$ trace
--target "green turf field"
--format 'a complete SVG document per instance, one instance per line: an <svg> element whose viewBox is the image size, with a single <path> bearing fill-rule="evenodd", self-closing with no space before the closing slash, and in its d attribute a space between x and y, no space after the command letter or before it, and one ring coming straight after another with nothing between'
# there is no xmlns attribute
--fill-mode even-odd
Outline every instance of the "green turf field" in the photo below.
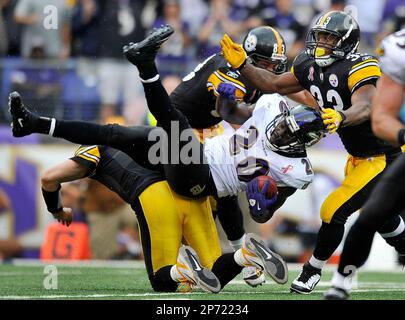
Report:
<svg viewBox="0 0 405 320"><path fill-rule="evenodd" d="M322 299L322 294L328 287L332 272L325 272L323 277L314 294L310 295L298 295L289 293L289 284L299 272L290 270L288 285L278 285L268 279L264 285L257 288L252 288L246 285L239 277L226 286L220 294L208 294L198 290L188 294L170 293L154 293L151 289L142 263L137 262L133 267L125 266L57 266L58 276L57 289L45 289L43 284L45 279L44 266L32 266L0 265L0 299L138 299L173 299L234 300L279 300ZM351 295L351 299L377 299L382 300L405 299L405 277L403 272L362 272L358 277L358 285Z"/></svg>

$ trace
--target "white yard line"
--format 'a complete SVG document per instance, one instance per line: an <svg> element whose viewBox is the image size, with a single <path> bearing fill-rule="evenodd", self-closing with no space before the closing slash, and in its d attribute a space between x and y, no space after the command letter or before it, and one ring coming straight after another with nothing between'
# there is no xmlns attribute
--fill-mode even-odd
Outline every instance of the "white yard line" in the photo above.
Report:
<svg viewBox="0 0 405 320"><path fill-rule="evenodd" d="M184 297L178 297L177 299L184 300L189 300L188 296L203 296L207 294L203 292L194 292L192 293L187 293L183 294L179 293L155 293L133 294L98 294L76 295L41 295L37 296L33 295L24 295L20 296L16 295L4 296L0 296L0 300L17 300L21 299L25 300L32 299L74 299L97 298L149 298L149 299L166 297L164 299L176 299L174 296L179 296L184 295ZM394 288L390 289L358 289L351 291L355 293L378 292L401 292L405 289L399 289ZM246 291L240 292L230 292L225 291L218 293L221 295L231 295L233 296L243 294L251 294L258 295L269 294L269 292ZM290 291L284 291L280 292L277 292L277 294L286 294L290 295ZM325 292L325 290L318 290L314 293L321 293Z"/></svg>
<svg viewBox="0 0 405 320"><path fill-rule="evenodd" d="M62 260L46 261L35 259L14 259L7 265L23 266L32 267L39 266L52 265L72 267L80 267L103 268L132 268L136 269L145 268L144 262L140 260L94 260L80 261ZM396 266L398 267L387 269L360 269L360 272L370 272L383 273L387 272L398 273L404 273L404 268L400 266ZM289 263L288 266L289 271L301 271L302 267L302 264L293 263ZM326 265L323 270L326 271L335 271L337 267L336 265ZM0 267L1 269L1 262Z"/></svg>

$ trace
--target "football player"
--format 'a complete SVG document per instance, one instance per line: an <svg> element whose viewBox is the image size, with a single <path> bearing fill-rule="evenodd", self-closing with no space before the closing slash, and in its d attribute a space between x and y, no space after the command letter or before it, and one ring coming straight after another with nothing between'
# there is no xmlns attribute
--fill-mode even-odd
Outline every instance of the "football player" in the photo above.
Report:
<svg viewBox="0 0 405 320"><path fill-rule="evenodd" d="M43 196L49 210L58 221L69 226L73 218L70 208L63 207L60 198L61 183L89 177L98 181L116 193L132 207L137 216L146 268L152 288L156 291L172 292L178 289L186 289L190 286L197 286L208 292L216 293L247 266L254 266L266 271L276 268L269 272L286 277L285 263L277 259L278 264L272 265L275 260L265 261L265 254L274 255L256 235L248 234L242 247L236 252L222 255L217 232L208 199L188 200L171 192L163 174L142 167L121 151L109 147L93 145L80 147L73 157L47 170L41 178ZM182 246L183 238L189 246ZM276 281L285 281L276 277Z"/></svg>
<svg viewBox="0 0 405 320"><path fill-rule="evenodd" d="M351 214L361 208L385 169L401 152L399 147L393 146L374 135L371 129L370 114L371 100L375 93L375 85L380 76L380 69L377 59L371 55L358 53L357 49L360 39L360 29L355 19L345 12L332 11L322 15L308 32L305 50L296 57L290 72L278 76L257 68L247 61L243 46L234 43L226 34L221 41L222 52L227 61L261 91L267 93L277 92L281 94L287 94L306 89L312 94L323 111L322 117L330 133L337 132L349 154L345 171L345 178L340 186L327 197L322 206L320 214L322 221L313 255L303 267L302 272L292 283L291 291L299 293L311 293L320 280L322 268L341 242L344 232L344 224ZM391 232L397 229L400 220L396 216L378 230L400 253L405 250L390 238ZM405 237L405 232L399 236Z"/></svg>
<svg viewBox="0 0 405 320"><path fill-rule="evenodd" d="M332 279L332 288L324 294L326 299L347 299L352 286L352 279L357 269L365 263L369 254L375 233L384 222L405 208L404 200L405 191L402 185L405 180L405 156L401 155L387 171L373 191L369 199L366 203L361 214L349 232L345 242L338 269ZM403 104L405 91L405 28L385 38L382 43L380 53L382 54L380 58L382 74L381 78L377 85L377 89L372 106L372 122L373 130L377 136L389 142L394 145L401 146L405 144L405 125L398 120L398 115ZM401 222L396 230L392 233L393 241L402 242L402 246L405 241L403 237L398 237L405 229L404 223Z"/></svg>

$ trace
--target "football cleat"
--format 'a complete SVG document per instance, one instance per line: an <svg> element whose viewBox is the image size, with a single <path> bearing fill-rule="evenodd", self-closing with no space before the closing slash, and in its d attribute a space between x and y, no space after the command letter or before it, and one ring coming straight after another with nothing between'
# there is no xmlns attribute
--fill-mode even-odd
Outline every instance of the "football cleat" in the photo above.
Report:
<svg viewBox="0 0 405 320"><path fill-rule="evenodd" d="M311 265L307 262L303 267L302 271L297 278L293 281L291 285L290 292L294 293L305 294L310 294L315 288L321 278L321 269L316 268Z"/></svg>
<svg viewBox="0 0 405 320"><path fill-rule="evenodd" d="M242 273L243 279L248 285L252 287L256 287L265 283L265 277L261 269L259 269L255 267L246 267L242 269Z"/></svg>
<svg viewBox="0 0 405 320"><path fill-rule="evenodd" d="M324 299L327 300L347 300L349 297L349 295L347 291L343 289L336 287L331 287L328 291L324 293Z"/></svg>
<svg viewBox="0 0 405 320"><path fill-rule="evenodd" d="M246 267L253 266L263 271L268 275L276 282L280 284L285 284L288 279L288 269L286 264L280 255L270 250L263 240L259 237L251 233L246 235L242 248L235 252L235 258L239 261L238 263L242 264Z"/></svg>
<svg viewBox="0 0 405 320"><path fill-rule="evenodd" d="M219 280L212 271L202 266L199 260L197 253L191 247L187 246L182 246L179 251L178 259L176 265L177 270L181 277L182 278L178 280L182 283L187 283L188 281L191 285L195 285L207 292L213 293L217 293L221 290L221 286Z"/></svg>
<svg viewBox="0 0 405 320"><path fill-rule="evenodd" d="M140 42L136 43L131 43L123 47L124 53L128 61L135 65L150 61L154 61L157 53L161 45L174 33L174 29L171 26L167 25L159 28L154 29L145 39Z"/></svg>
<svg viewBox="0 0 405 320"><path fill-rule="evenodd" d="M12 117L12 124L11 122L12 132L14 137L22 137L30 134L34 132L32 129L35 121L38 117L33 114L24 107L20 94L15 91L9 94L9 111Z"/></svg>

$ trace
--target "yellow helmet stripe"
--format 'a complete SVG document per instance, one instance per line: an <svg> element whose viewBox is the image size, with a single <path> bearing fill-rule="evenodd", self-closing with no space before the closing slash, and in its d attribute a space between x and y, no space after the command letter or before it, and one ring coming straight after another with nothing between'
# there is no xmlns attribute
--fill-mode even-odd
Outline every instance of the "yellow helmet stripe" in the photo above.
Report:
<svg viewBox="0 0 405 320"><path fill-rule="evenodd" d="M335 11L330 11L323 15L318 24L319 25L323 25L328 17Z"/></svg>
<svg viewBox="0 0 405 320"><path fill-rule="evenodd" d="M277 54L281 54L283 53L282 50L282 39L278 31L275 29L269 26L269 27L273 32L276 38L277 42Z"/></svg>

